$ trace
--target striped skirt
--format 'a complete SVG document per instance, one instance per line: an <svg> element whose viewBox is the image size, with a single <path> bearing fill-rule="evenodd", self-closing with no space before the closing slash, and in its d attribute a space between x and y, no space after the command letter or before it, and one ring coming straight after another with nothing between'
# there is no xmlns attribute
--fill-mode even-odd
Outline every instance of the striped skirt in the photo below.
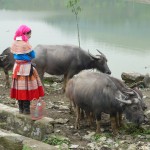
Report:
<svg viewBox="0 0 150 150"><path fill-rule="evenodd" d="M44 96L44 91L41 81L37 72L35 68L33 68L33 72L32 76L27 76L17 75L17 78L12 78L12 84L11 88L10 95L11 98L15 98L17 100L27 100L40 99L38 98Z"/></svg>

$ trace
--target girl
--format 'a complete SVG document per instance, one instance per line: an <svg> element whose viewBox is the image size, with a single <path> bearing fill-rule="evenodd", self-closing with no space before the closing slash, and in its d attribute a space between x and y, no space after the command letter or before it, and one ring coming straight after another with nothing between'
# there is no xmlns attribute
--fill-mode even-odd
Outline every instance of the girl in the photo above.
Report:
<svg viewBox="0 0 150 150"><path fill-rule="evenodd" d="M44 96L44 90L38 74L36 70L31 63L31 61L34 57L35 59L35 53L28 41L31 36L31 30L28 26L24 25L21 25L17 30L14 37L14 41L11 47L11 51L14 55L15 62L13 70L12 83L10 94L10 97L15 99L18 100L19 108L19 113L28 114L30 114L30 101L34 99L40 99L38 98Z"/></svg>

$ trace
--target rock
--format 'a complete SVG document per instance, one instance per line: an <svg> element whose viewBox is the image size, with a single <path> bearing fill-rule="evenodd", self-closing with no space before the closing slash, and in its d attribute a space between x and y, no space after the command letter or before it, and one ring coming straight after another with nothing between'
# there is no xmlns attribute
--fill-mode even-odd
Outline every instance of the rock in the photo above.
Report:
<svg viewBox="0 0 150 150"><path fill-rule="evenodd" d="M78 145L72 145L68 148L72 149L76 149L80 146Z"/></svg>
<svg viewBox="0 0 150 150"><path fill-rule="evenodd" d="M121 75L121 77L124 81L128 83L133 82L138 82L143 80L144 79L144 75L137 73L127 73L123 72Z"/></svg>
<svg viewBox="0 0 150 150"><path fill-rule="evenodd" d="M143 75L139 73L124 73L124 71L121 75L122 80L124 80L127 85L132 88L132 87L136 87L137 86L143 88L150 88L150 78L149 74Z"/></svg>
<svg viewBox="0 0 150 150"><path fill-rule="evenodd" d="M146 88L150 88L150 78L149 74L146 74L143 80L145 87Z"/></svg>
<svg viewBox="0 0 150 150"><path fill-rule="evenodd" d="M62 144L61 144L60 148L63 150L68 150L68 145L64 143Z"/></svg>
<svg viewBox="0 0 150 150"><path fill-rule="evenodd" d="M90 140L93 135L95 135L95 132L91 132L87 135L83 136L83 139Z"/></svg>
<svg viewBox="0 0 150 150"><path fill-rule="evenodd" d="M144 81L143 83L144 75L142 75L138 73L124 73L124 71L121 75L122 80L124 80L124 81L128 86L132 88L133 87L139 86L143 88L144 86Z"/></svg>
<svg viewBox="0 0 150 150"><path fill-rule="evenodd" d="M60 119L55 119L55 123L65 124L66 123L70 120L66 119L58 118Z"/></svg>
<svg viewBox="0 0 150 150"><path fill-rule="evenodd" d="M12 150L19 150L23 149L23 145L22 141L24 141L19 137L21 136L17 136L15 137L10 134L9 135L2 132L1 131L0 141L0 145L2 145L5 149Z"/></svg>
<svg viewBox="0 0 150 150"><path fill-rule="evenodd" d="M137 150L136 145L134 144L130 144L127 150Z"/></svg>
<svg viewBox="0 0 150 150"><path fill-rule="evenodd" d="M91 150L95 150L95 148L96 142L92 142L94 143L88 143L87 146L90 147Z"/></svg>
<svg viewBox="0 0 150 150"><path fill-rule="evenodd" d="M0 145L0 150L5 150L4 147L5 146Z"/></svg>
<svg viewBox="0 0 150 150"><path fill-rule="evenodd" d="M54 75L52 75L45 73L44 76L44 80L45 80L51 83L54 82L62 82L63 80L63 75L58 76Z"/></svg>
<svg viewBox="0 0 150 150"><path fill-rule="evenodd" d="M69 107L68 106L60 105L59 108L61 110L69 110Z"/></svg>

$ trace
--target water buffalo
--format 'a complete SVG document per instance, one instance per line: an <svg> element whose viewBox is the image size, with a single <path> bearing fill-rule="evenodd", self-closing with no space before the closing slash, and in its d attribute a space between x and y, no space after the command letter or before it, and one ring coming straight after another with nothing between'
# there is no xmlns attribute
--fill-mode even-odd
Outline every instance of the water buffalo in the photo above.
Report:
<svg viewBox="0 0 150 150"><path fill-rule="evenodd" d="M111 78L111 77L105 74L96 72L91 72L87 70L81 72L68 81L66 88L66 95L70 100L73 104L76 110L76 117L75 128L79 128L80 118L80 109L84 110L85 112L89 117L92 112L95 115L97 127L96 132L100 132L100 127L101 113L103 112L109 114L110 114L111 124L112 129L114 134L117 134L118 132L116 118L117 114L123 112L126 116L127 119L138 125L139 125L145 121L145 118L143 110L141 104L141 99L137 93L137 92L131 91L127 91L128 95L127 97L120 89L119 89ZM137 95L135 96L130 96L130 92L133 95L132 92Z"/></svg>
<svg viewBox="0 0 150 150"><path fill-rule="evenodd" d="M36 67L38 72L41 79L43 79L44 72L45 72L52 75L64 75L64 88L68 79L69 79L82 70L86 69L90 69L95 68L100 71L104 73L111 74L111 72L107 64L107 60L105 56L99 50L99 55L95 56L92 55L80 48L76 46L62 45L39 45L34 48L34 49L36 53L36 58L32 61L36 63Z"/></svg>
<svg viewBox="0 0 150 150"><path fill-rule="evenodd" d="M104 73L111 74L111 72L107 64L107 60L104 54L103 54L99 51L98 50L99 54L100 55L94 56L83 50L75 46L55 45L37 45L34 49L36 54L36 58L32 60L34 61L32 62L36 64L36 68L38 72L41 79L42 81L45 72L52 75L64 75L64 88L68 79L69 79L74 75L81 71L81 70L95 68L99 70ZM10 51L10 48L6 48L8 49L4 50L0 57L1 61L0 60L0 65L4 70L6 77L6 84L9 85L9 81L8 70L12 69L14 64L14 60L13 55Z"/></svg>
<svg viewBox="0 0 150 150"><path fill-rule="evenodd" d="M125 83L118 79L110 76L110 78L115 84L120 91L127 97L131 99L136 98L140 99L139 100L139 102L141 106L143 111L146 109L147 109L147 107L143 99L143 95L142 93L137 87L133 88L129 88ZM120 110L122 111L118 111L116 118L116 122L119 128L120 127L123 125L122 120L122 112L124 111ZM145 120L146 122L146 117Z"/></svg>
<svg viewBox="0 0 150 150"><path fill-rule="evenodd" d="M9 76L9 72L8 71L12 69L14 65L15 59L14 61L13 55L10 51L10 47L9 47L5 49L0 56L0 69L1 67L4 71L6 79L6 83L5 87L10 87Z"/></svg>

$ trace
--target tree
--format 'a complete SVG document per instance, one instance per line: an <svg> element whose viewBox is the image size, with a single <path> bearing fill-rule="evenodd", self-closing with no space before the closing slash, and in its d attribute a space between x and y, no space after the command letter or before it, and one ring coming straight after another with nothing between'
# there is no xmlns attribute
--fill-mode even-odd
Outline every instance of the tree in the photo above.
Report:
<svg viewBox="0 0 150 150"><path fill-rule="evenodd" d="M79 49L80 47L80 35L79 29L79 25L78 21L79 23L78 19L78 15L80 11L81 13L81 7L79 5L80 0L68 0L67 7L67 8L71 8L73 14L74 12L76 19L77 30L78 36Z"/></svg>

